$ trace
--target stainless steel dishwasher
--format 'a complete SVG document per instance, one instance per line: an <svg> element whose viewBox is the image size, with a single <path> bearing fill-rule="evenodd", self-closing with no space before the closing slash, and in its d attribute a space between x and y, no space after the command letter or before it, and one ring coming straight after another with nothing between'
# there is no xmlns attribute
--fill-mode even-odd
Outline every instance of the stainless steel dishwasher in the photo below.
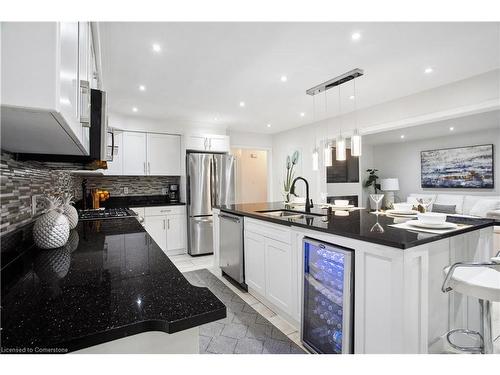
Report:
<svg viewBox="0 0 500 375"><path fill-rule="evenodd" d="M219 215L219 240L220 244L219 265L223 273L246 290L247 288L244 275L244 251L243 228L243 217L227 213L222 211Z"/></svg>

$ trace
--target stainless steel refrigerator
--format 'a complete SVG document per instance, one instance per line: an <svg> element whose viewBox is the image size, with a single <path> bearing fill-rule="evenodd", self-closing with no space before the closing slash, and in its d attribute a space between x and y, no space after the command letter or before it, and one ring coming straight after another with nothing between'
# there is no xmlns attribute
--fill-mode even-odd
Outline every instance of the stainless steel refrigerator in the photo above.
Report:
<svg viewBox="0 0 500 375"><path fill-rule="evenodd" d="M232 155L225 154L201 153L189 152L186 156L186 183L188 222L188 253L191 255L201 255L213 253L213 227L212 210L214 206L234 204L235 191L234 170L235 160Z"/></svg>

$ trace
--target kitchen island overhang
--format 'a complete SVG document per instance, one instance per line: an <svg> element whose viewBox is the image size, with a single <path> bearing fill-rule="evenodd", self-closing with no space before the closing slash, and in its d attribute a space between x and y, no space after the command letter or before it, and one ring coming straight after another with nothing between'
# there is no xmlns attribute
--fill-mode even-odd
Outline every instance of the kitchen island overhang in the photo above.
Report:
<svg viewBox="0 0 500 375"><path fill-rule="evenodd" d="M441 293L441 286L444 279L443 269L450 264L460 261L480 261L489 259L493 254L493 220L466 220L471 226L466 229L442 235L430 235L389 227L388 218L383 218L367 212L357 216L358 228L353 228L352 219L342 222L345 217L335 217L336 228L329 227L322 221L315 225L302 219L284 220L265 216L259 211L284 209L283 204L271 203L219 207L220 210L245 216L245 259L253 246L247 247L247 241L254 241L256 232L267 233L271 237L289 242L290 256L290 267L275 267L273 272L281 272L290 282L289 303L280 305L257 285L248 282L250 293L274 309L300 330L302 313L301 308L303 257L303 239L306 237L351 249L354 253L354 353L434 353L443 351L443 336L449 330L455 328L479 329L479 307L477 300L455 293ZM377 218L385 233L366 233L367 228L376 224ZM402 239L398 245L394 238ZM387 246L388 242L397 246ZM374 236L386 236L378 239Z"/></svg>

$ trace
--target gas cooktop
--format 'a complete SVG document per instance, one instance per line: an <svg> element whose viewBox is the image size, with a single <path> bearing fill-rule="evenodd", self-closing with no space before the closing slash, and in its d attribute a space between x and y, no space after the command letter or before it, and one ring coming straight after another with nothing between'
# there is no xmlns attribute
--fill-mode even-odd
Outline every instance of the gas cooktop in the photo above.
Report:
<svg viewBox="0 0 500 375"><path fill-rule="evenodd" d="M126 218L130 217L137 216L135 212L126 208L108 208L106 209L97 209L79 210L79 220L96 220L107 219L122 218Z"/></svg>

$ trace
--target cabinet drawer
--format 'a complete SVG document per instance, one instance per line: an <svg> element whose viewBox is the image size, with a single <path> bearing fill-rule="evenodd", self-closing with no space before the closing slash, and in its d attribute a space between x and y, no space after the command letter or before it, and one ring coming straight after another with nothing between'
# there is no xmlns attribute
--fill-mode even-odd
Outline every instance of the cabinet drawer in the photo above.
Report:
<svg viewBox="0 0 500 375"><path fill-rule="evenodd" d="M245 225L244 223L245 232L252 232L284 243L291 244L291 229L285 226L274 224L259 220L249 218L245 218Z"/></svg>
<svg viewBox="0 0 500 375"><path fill-rule="evenodd" d="M161 206L149 207L145 207L145 217L149 216L168 215L185 214L186 212L186 206L180 205L182 206Z"/></svg>

